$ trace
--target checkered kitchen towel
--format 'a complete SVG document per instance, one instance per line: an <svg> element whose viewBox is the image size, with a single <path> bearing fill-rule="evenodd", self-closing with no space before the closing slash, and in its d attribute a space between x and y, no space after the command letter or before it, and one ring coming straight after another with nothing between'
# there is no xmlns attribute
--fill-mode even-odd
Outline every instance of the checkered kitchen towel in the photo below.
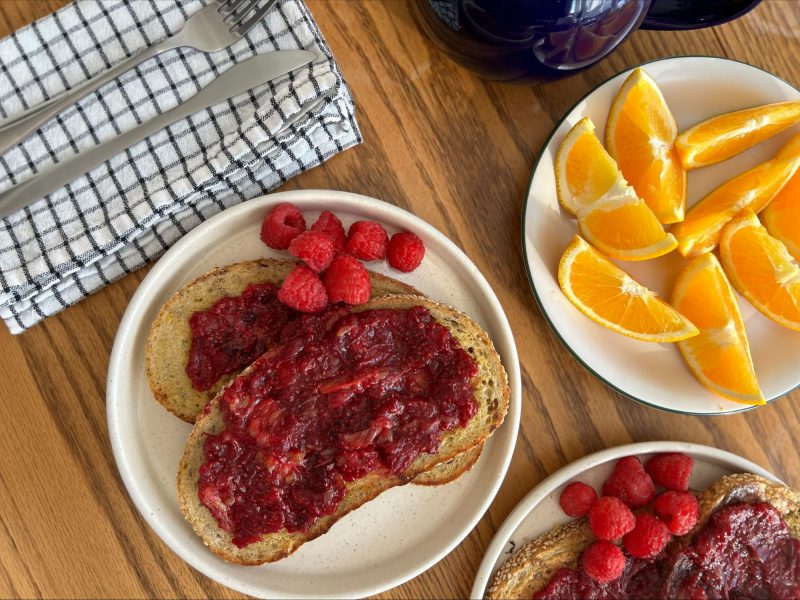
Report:
<svg viewBox="0 0 800 600"><path fill-rule="evenodd" d="M137 67L65 111L24 142L0 157L0 192L63 159L132 128L192 96L218 74L250 56L276 49L310 49L320 54L320 60L157 133L25 209L0 221L0 316L16 334L145 264L171 246L186 232L223 209L266 192L361 140L351 96L317 26L301 0L283 0L243 39L227 49L210 55L189 48L173 49ZM0 41L0 116L6 117L53 96L178 31L186 19L205 4L206 0L80 0Z"/></svg>

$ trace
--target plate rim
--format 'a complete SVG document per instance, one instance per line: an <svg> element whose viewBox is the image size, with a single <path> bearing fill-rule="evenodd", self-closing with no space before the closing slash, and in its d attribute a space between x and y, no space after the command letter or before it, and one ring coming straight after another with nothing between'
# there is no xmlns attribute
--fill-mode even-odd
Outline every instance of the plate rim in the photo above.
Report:
<svg viewBox="0 0 800 600"><path fill-rule="evenodd" d="M626 68L608 77L593 87L571 105L553 127L535 158L524 193L521 227L521 242L524 267L529 286L540 313L551 330L561 344L578 363L603 384L628 399L647 407L673 414L708 417L723 417L730 415L739 414L772 404L800 388L800 382L790 389L766 401L765 405L746 405L734 409L722 410L718 412L698 412L665 407L636 396L622 389L600 374L578 355L576 351L568 344L552 321L541 300L532 276L526 241L526 222L530 199L530 193L534 177L548 147L559 128L578 106L599 89L614 78L650 64L691 59L710 59L740 64L763 72L786 84L800 94L800 88L781 77L765 69L737 59L717 56L696 54L653 59Z"/></svg>
<svg viewBox="0 0 800 600"><path fill-rule="evenodd" d="M662 440L626 444L603 449L583 456L561 467L530 489L511 511L496 532L486 549L479 565L470 594L471 600L483 600L494 566L508 540L532 511L557 487L566 481L574 478L594 467L625 456L647 454L657 452L680 452L691 455L723 460L746 470L740 472L750 472L783 484L784 482L774 474L752 461L732 452L711 446L689 442Z"/></svg>
<svg viewBox="0 0 800 600"><path fill-rule="evenodd" d="M158 517L158 505L152 503L142 486L137 484L140 478L134 476L132 463L125 451L124 434L120 413L123 409L113 397L119 383L117 375L124 374L123 364L132 347L130 338L135 332L149 296L158 291L160 274L171 272L171 258L179 255L183 249L225 218L235 218L238 213L253 210L255 205L291 201L320 200L321 195L351 203L356 213L360 204L377 204L380 210L396 215L405 220L409 217L450 252L463 257L463 263L482 292L481 302L497 320L509 351L509 361L504 361L510 389L508 411L501 427L509 428L500 466L493 475L493 481L477 510L442 549L423 560L415 567L379 585L326 594L319 597L340 598L374 595L401 585L431 568L454 550L474 529L489 509L505 479L516 447L521 417L521 369L517 348L507 314L494 290L469 256L443 232L409 210L371 196L338 190L315 188L283 191L265 194L221 211L190 231L162 255L140 283L127 305L116 334L110 357L106 382L106 421L116 467L128 496L149 527L175 555L205 576L230 589L257 596L274 593L279 597L289 597L293 592L270 590L264 585L254 586L235 579L210 574L201 562L195 560L195 552L181 542L179 533Z"/></svg>

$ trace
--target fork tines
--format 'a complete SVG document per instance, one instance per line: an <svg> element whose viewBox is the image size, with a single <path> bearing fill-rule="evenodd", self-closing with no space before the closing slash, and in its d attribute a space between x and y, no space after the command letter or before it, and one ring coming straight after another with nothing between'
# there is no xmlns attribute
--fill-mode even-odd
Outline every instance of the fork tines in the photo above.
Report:
<svg viewBox="0 0 800 600"><path fill-rule="evenodd" d="M219 6L218 10L224 17L224 21L231 25L230 31L239 35L243 35L264 17L264 16L277 2L277 0L218 0Z"/></svg>

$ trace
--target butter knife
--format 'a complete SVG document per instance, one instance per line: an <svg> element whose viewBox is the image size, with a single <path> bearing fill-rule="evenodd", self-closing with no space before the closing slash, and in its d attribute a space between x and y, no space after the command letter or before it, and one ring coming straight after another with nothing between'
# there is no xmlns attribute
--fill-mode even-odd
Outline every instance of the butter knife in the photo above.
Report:
<svg viewBox="0 0 800 600"><path fill-rule="evenodd" d="M40 173L0 194L0 219L31 204L85 174L112 157L161 130L197 112L213 106L305 65L318 58L316 53L303 50L285 50L258 55L234 65L186 101L172 109L131 130L53 166L46 172Z"/></svg>

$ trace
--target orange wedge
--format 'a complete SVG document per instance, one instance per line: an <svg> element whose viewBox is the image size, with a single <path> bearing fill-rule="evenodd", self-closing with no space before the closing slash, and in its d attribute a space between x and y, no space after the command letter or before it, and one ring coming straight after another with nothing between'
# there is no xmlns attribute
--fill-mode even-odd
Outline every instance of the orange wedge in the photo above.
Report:
<svg viewBox="0 0 800 600"><path fill-rule="evenodd" d="M582 312L595 322L611 330L639 340L655 342L675 342L698 334L698 329L683 316L645 287L634 280L622 270L587 243L580 236L576 235L563 254L559 265L558 276L560 287L569 300Z"/></svg>
<svg viewBox="0 0 800 600"><path fill-rule="evenodd" d="M582 210L578 216L579 229L582 236L591 244L603 253L616 259L636 261L649 259L663 255L675 249L678 243L673 235L665 232L663 227L653 212L644 201L640 199L632 188L617 196L607 197Z"/></svg>
<svg viewBox="0 0 800 600"><path fill-rule="evenodd" d="M694 375L706 388L719 395L743 404L764 404L765 402L755 375L744 325L736 298L719 262L713 253L706 253L691 260L682 271L675 285L671 304L699 328L699 335L678 342L678 346L687 364Z"/></svg>
<svg viewBox="0 0 800 600"><path fill-rule="evenodd" d="M636 68L624 82L613 102L606 127L605 140L609 153L616 161L624 177L653 211L661 223L673 223L683 220L685 205L687 181L685 169L681 165L674 144L677 133L677 126L662 94L654 80L640 68Z"/></svg>
<svg viewBox="0 0 800 600"><path fill-rule="evenodd" d="M800 118L800 101L791 101L760 106L720 115L700 123L678 135L676 142L676 148L682 164L686 169L693 169L717 163L741 152L796 123Z"/></svg>
<svg viewBox="0 0 800 600"><path fill-rule="evenodd" d="M725 226L720 239L720 255L725 271L734 287L758 310L768 318L785 327L800 331L800 268L780 241L770 235L752 211L746 211Z"/></svg>
<svg viewBox="0 0 800 600"><path fill-rule="evenodd" d="M566 211L575 216L580 210L588 206L615 189L624 190L627 184L613 159L607 153L595 133L595 127L589 118L585 117L572 127L561 144L557 153L555 163L556 190L559 202Z"/></svg>
<svg viewBox="0 0 800 600"><path fill-rule="evenodd" d="M783 242L789 252L796 260L800 260L800 173L796 173L773 199L762 213L762 220L768 232L774 237ZM791 139L777 154L777 158L789 159L800 155L800 133Z"/></svg>
<svg viewBox="0 0 800 600"><path fill-rule="evenodd" d="M793 176L800 165L800 156L788 160L777 158L763 163L726 182L702 199L688 211L683 222L673 228L672 232L678 240L678 250L684 256L693 257L713 249L718 243L720 232L727 222L747 208L755 212L761 211L777 194Z"/></svg>
<svg viewBox="0 0 800 600"><path fill-rule="evenodd" d="M555 167L557 193L560 204L570 213L577 216L581 233L589 242L608 255L623 260L644 260L665 254L677 247L677 242L671 234L666 233L653 212L628 184L614 161L605 150L596 135L594 126L587 116L580 121L568 132L557 153Z"/></svg>

